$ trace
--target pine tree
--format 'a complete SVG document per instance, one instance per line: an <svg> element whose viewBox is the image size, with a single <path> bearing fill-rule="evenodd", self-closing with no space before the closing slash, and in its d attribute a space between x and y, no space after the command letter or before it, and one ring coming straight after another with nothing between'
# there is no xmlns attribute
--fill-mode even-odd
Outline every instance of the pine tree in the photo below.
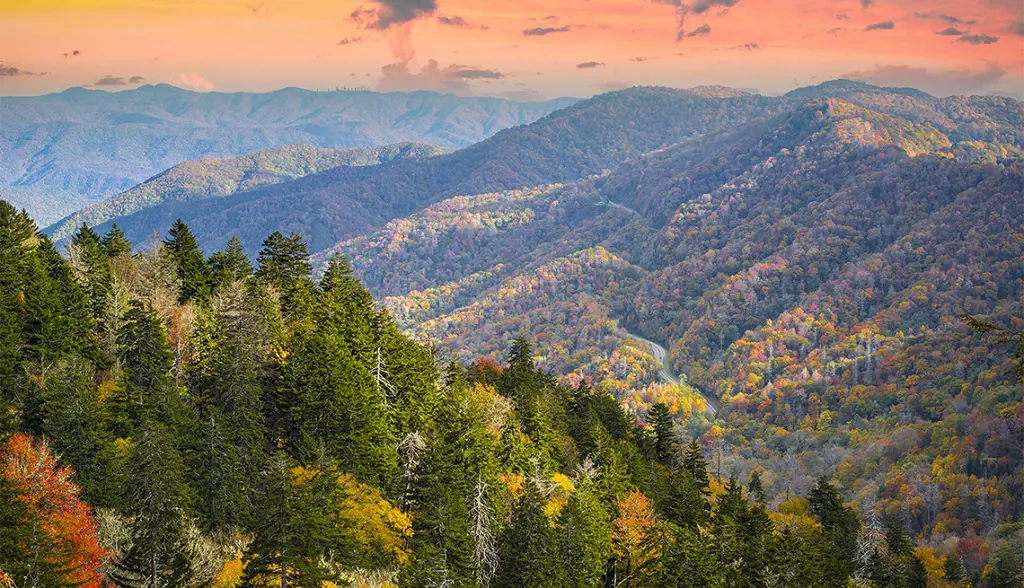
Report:
<svg viewBox="0 0 1024 588"><path fill-rule="evenodd" d="M123 232L116 223L113 223L110 229L103 237L100 243L105 254L111 259L122 256L130 256L132 252L132 245Z"/></svg>
<svg viewBox="0 0 1024 588"><path fill-rule="evenodd" d="M185 581L190 572L186 540L187 516L193 504L193 494L186 482L186 466L174 443L171 431L159 422L151 421L144 426L137 436L128 474L128 511L133 517L131 549L116 563L113 577L119 586L147 587L176 586Z"/></svg>
<svg viewBox="0 0 1024 588"><path fill-rule="evenodd" d="M496 588L553 588L561 586L565 570L559 564L557 540L544 509L544 500L538 489L529 483L524 493L520 498L511 523L503 533L499 548L499 568L493 582Z"/></svg>
<svg viewBox="0 0 1024 588"><path fill-rule="evenodd" d="M210 258L208 263L211 275L212 290L216 292L237 281L249 277L253 271L250 261L240 240L236 237L232 237L228 242L224 250L215 252Z"/></svg>
<svg viewBox="0 0 1024 588"><path fill-rule="evenodd" d="M663 463L668 463L671 459L676 442L674 431L675 425L669 412L668 406L664 403L658 402L651 407L648 416L649 423L653 426L656 437L656 451L658 460Z"/></svg>
<svg viewBox="0 0 1024 588"><path fill-rule="evenodd" d="M169 238L163 242L174 262L178 278L180 282L178 297L180 302L184 303L193 300L203 302L208 299L211 289L211 276L202 252L194 236L186 224L179 219L174 222L169 232Z"/></svg>
<svg viewBox="0 0 1024 588"><path fill-rule="evenodd" d="M704 457L703 450L700 443L697 439L693 439L688 445L682 461L682 467L692 475L698 486L705 495L710 494L710 477L707 470L707 463Z"/></svg>
<svg viewBox="0 0 1024 588"><path fill-rule="evenodd" d="M605 568L611 553L611 535L610 520L607 510L590 488L583 485L577 488L559 515L556 530L560 545L559 567L567 571L565 586L576 588L597 588L603 585L605 576Z"/></svg>
<svg viewBox="0 0 1024 588"><path fill-rule="evenodd" d="M276 231L265 240L257 260L258 266L255 276L282 291L286 291L293 287L296 282L309 276L312 270L306 244L300 235L293 233L287 237Z"/></svg>
<svg viewBox="0 0 1024 588"><path fill-rule="evenodd" d="M832 548L826 570L833 582L845 582L856 569L857 542L860 526L858 518L852 510L843 506L842 498L837 490L824 475L818 481L808 497L810 510L823 526L825 535Z"/></svg>
<svg viewBox="0 0 1024 588"><path fill-rule="evenodd" d="M761 470L755 469L749 474L748 491L750 495L754 500L756 504L763 506L767 505L767 496L762 481Z"/></svg>

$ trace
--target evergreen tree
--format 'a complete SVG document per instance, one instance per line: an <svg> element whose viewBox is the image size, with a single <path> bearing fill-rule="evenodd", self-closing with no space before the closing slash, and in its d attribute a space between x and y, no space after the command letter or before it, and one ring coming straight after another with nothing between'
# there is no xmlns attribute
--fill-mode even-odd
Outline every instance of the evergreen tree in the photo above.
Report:
<svg viewBox="0 0 1024 588"><path fill-rule="evenodd" d="M228 242L224 250L215 252L210 258L208 263L210 271L213 291L219 291L233 282L247 278L252 274L252 266L241 242L237 237L232 237Z"/></svg>
<svg viewBox="0 0 1024 588"><path fill-rule="evenodd" d="M707 468L707 463L704 457L703 450L700 443L697 439L693 439L688 445L682 461L682 467L691 474L698 486L705 495L710 494L710 478Z"/></svg>
<svg viewBox="0 0 1024 588"><path fill-rule="evenodd" d="M674 435L674 429L675 425L669 412L668 406L664 403L658 402L651 407L648 414L649 423L653 426L656 437L656 452L658 460L664 463L668 463L671 459L676 442Z"/></svg>
<svg viewBox="0 0 1024 588"><path fill-rule="evenodd" d="M610 517L604 505L588 486L585 484L577 488L559 515L556 530L560 545L559 567L566 571L566 582L562 585L574 588L597 588L603 585L606 572L605 568L611 553Z"/></svg>
<svg viewBox="0 0 1024 588"><path fill-rule="evenodd" d="M755 469L749 474L748 489L749 493L756 503L762 506L767 505L767 496L762 481L761 470Z"/></svg>
<svg viewBox="0 0 1024 588"><path fill-rule="evenodd" d="M193 503L192 489L187 485L185 463L175 446L171 431L161 423L152 421L139 431L131 457L127 488L128 512L134 517L130 550L116 563L113 577L118 585L144 587L177 586L186 581L190 572L186 540L187 518Z"/></svg>
<svg viewBox="0 0 1024 588"><path fill-rule="evenodd" d="M827 569L833 582L843 582L854 572L857 552L857 539L860 528L859 520L853 510L843 506L842 498L837 490L824 475L818 481L808 497L810 510L823 526L825 535L831 546L831 551Z"/></svg>
<svg viewBox="0 0 1024 588"><path fill-rule="evenodd" d="M964 581L965 575L962 561L955 551L946 556L943 567L945 579L954 584L959 584Z"/></svg>
<svg viewBox="0 0 1024 588"><path fill-rule="evenodd" d="M502 536L499 548L499 568L494 580L494 588L553 588L561 586L566 572L571 572L559 566L557 540L544 509L544 499L534 484L528 484L520 498L512 521Z"/></svg>
<svg viewBox="0 0 1024 588"><path fill-rule="evenodd" d="M122 256L130 256L132 252L132 245L123 232L116 223L113 223L110 229L103 237L100 243L105 254L111 259Z"/></svg>
<svg viewBox="0 0 1024 588"><path fill-rule="evenodd" d="M211 289L211 276L202 252L194 236L186 224L179 219L174 222L169 232L169 238L163 242L174 263L180 284L178 295L179 301L183 303L193 300L203 302L208 299Z"/></svg>
<svg viewBox="0 0 1024 588"><path fill-rule="evenodd" d="M71 563L58 545L54 543L44 529L40 518L32 509L12 480L0 474L0 571L6 573L17 587L26 586L42 588L63 588L69 585L64 576L70 569Z"/></svg>
<svg viewBox="0 0 1024 588"><path fill-rule="evenodd" d="M306 244L300 235L293 233L287 237L276 231L265 240L257 260L258 268L255 275L259 278L282 291L287 291L293 287L296 282L309 276L312 271Z"/></svg>

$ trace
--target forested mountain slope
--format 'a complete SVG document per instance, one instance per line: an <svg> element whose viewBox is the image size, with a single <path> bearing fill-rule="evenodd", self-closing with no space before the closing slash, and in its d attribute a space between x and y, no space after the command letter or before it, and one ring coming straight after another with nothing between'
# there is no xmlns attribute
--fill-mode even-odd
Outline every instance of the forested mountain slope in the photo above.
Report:
<svg viewBox="0 0 1024 588"><path fill-rule="evenodd" d="M180 217L188 222L204 245L216 247L237 235L251 251L263 235L275 230L294 231L307 236L315 252L450 196L519 188L572 180L613 168L622 161L691 138L766 117L783 109L778 99L747 95L718 96L717 92L674 90L662 88L636 88L598 96L554 113L534 123L502 131L490 139L451 154L424 161L394 162L374 167L338 168L291 182L238 194L230 198L183 206L172 202L115 220L133 240L143 240L155 229Z"/></svg>
<svg viewBox="0 0 1024 588"><path fill-rule="evenodd" d="M118 586L363 586L368 588L453 586L511 588L694 587L917 586L1010 586L1021 571L1013 524L1000 526L994 542L916 547L895 509L845 502L857 486L839 487L823 476L800 498L766 480L775 472L752 458L738 476L726 477L720 434L713 429L684 443L665 403L651 407L648 426L641 426L607 394L588 385L566 386L536 367L531 344L519 338L509 348L507 362L438 363L433 349L408 339L354 277L344 257L332 258L319 281L313 281L306 246L299 236L270 235L253 268L237 241L206 259L186 224L175 223L160 246L138 254L118 230L101 236L84 227L74 235L70 259L63 259L27 216L0 200L0 578L7 584L54 588ZM579 263L629 271L627 265L595 251Z"/></svg>
<svg viewBox="0 0 1024 588"><path fill-rule="evenodd" d="M1019 387L1008 374L1009 358L961 324L960 314L982 315L1016 331L1024 314L1024 167L1016 150L997 143L955 141L939 130L834 98L812 98L794 111L730 134L691 141L629 162L607 175L562 185L449 199L336 248L415 335L468 358L482 352L499 358L503 344L524 333L546 343L537 361L573 383L586 376L642 415L654 401L665 400L683 418L693 413L692 391L655 387L650 355L630 341L624 327L670 347L673 368L723 404L717 419L687 418L692 435L714 435L736 452L722 460L725 471L741 471L753 461L769 460L774 491L804 492L818 473L836 471L856 492L861 504L899 515L920 540L936 545L976 536L990 539L999 521L1015 519L1021 511L1019 436L1024 419Z"/></svg>
<svg viewBox="0 0 1024 588"><path fill-rule="evenodd" d="M83 223L93 226L169 202L184 206L199 199L220 198L262 187L278 184L341 166L364 166L410 158L423 158L447 153L451 150L430 145L411 143L399 143L380 147L370 147L341 150L326 149L304 145L293 145L244 155L227 159L207 159L184 162L119 195L87 207L67 217L47 230L53 239L59 242L68 239Z"/></svg>
<svg viewBox="0 0 1024 588"><path fill-rule="evenodd" d="M456 148L476 143L505 128L529 123L576 100L562 99L540 102L517 102L495 98L474 98L432 93L316 92L291 87L270 93L198 93L163 84L114 93L76 88L56 94L34 97L5 97L0 104L0 194L37 215L37 221L49 224L85 205L113 195L186 160L228 157L297 143L336 149L372 147L401 142L418 142Z"/></svg>

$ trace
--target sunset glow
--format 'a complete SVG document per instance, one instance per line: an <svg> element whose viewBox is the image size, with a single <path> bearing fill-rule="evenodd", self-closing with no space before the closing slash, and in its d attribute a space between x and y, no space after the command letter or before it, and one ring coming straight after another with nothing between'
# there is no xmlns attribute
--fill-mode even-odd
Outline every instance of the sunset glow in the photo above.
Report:
<svg viewBox="0 0 1024 588"><path fill-rule="evenodd" d="M704 84L720 84L775 93L845 75L881 84L913 86L934 93L1003 93L1020 98L1024 91L1024 5L1018 0L850 0L815 2L808 0L593 0L525 1L498 4L476 0L419 0L373 3L315 0L3 0L0 4L0 91L6 95L42 94L80 85L116 91L148 83L167 83L203 91L266 91L292 85L311 89L351 86L383 90L427 89L457 93L525 98L588 94L630 85L651 84L685 87Z"/></svg>

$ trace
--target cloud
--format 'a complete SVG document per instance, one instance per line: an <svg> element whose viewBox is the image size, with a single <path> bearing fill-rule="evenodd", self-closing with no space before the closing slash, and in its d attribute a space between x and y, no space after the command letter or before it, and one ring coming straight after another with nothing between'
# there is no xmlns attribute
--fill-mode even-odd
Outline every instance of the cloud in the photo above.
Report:
<svg viewBox="0 0 1024 588"><path fill-rule="evenodd" d="M826 34L837 36L840 34L847 32L847 29L843 27L836 27L826 32Z"/></svg>
<svg viewBox="0 0 1024 588"><path fill-rule="evenodd" d="M1003 78L1007 71L996 66L991 66L985 70L929 70L925 68L899 65L884 65L868 70L850 72L841 77L882 86L915 87L936 95L967 94L979 91Z"/></svg>
<svg viewBox="0 0 1024 588"><path fill-rule="evenodd" d="M887 30L891 30L895 29L895 23L892 21L883 21L885 22L874 23L869 25L865 27L864 31Z"/></svg>
<svg viewBox="0 0 1024 588"><path fill-rule="evenodd" d="M945 29L936 32L937 35L948 36L961 36L967 33L954 27L949 27Z"/></svg>
<svg viewBox="0 0 1024 588"><path fill-rule="evenodd" d="M436 60L430 59L420 71L415 73L410 71L409 64L403 62L386 65L382 68L382 74L378 87L380 92L427 90L462 95L472 95L471 81L502 79L506 76L502 72L465 65L453 64L442 68Z"/></svg>
<svg viewBox="0 0 1024 588"><path fill-rule="evenodd" d="M141 76L132 76L128 81L129 84L133 85L137 85L143 83L145 80L145 78Z"/></svg>
<svg viewBox="0 0 1024 588"><path fill-rule="evenodd" d="M591 61L580 63L576 65L576 69L592 69L604 66L605 64L601 62Z"/></svg>
<svg viewBox="0 0 1024 588"><path fill-rule="evenodd" d="M367 39L362 36L355 36L353 37L345 37L340 40L337 45L341 46L359 43Z"/></svg>
<svg viewBox="0 0 1024 588"><path fill-rule="evenodd" d="M7 65L0 63L0 77L32 76L42 76L46 75L46 72L37 72L22 70L16 67Z"/></svg>
<svg viewBox="0 0 1024 588"><path fill-rule="evenodd" d="M475 25L468 22L460 15L446 16L442 15L437 17L438 22L445 25L460 28L487 30L491 28L486 25Z"/></svg>
<svg viewBox="0 0 1024 588"><path fill-rule="evenodd" d="M102 87L107 86L124 86L128 84L123 77L115 77L111 75L107 75L93 83L94 86Z"/></svg>
<svg viewBox="0 0 1024 588"><path fill-rule="evenodd" d="M194 73L189 74L183 73L179 76L180 82L187 88L199 92L205 92L214 90L217 87L213 83Z"/></svg>
<svg viewBox="0 0 1024 588"><path fill-rule="evenodd" d="M633 57L629 58L629 61L634 62L645 62L651 59L649 57L641 56L636 56L638 57Z"/></svg>
<svg viewBox="0 0 1024 588"><path fill-rule="evenodd" d="M690 38L707 35L712 31L710 25L704 24L697 28L692 31L685 33L685 37ZM682 34L682 32L679 33Z"/></svg>
<svg viewBox="0 0 1024 588"><path fill-rule="evenodd" d="M842 21L849 20L849 16L846 10L839 10L836 14L836 20Z"/></svg>
<svg viewBox="0 0 1024 588"><path fill-rule="evenodd" d="M72 58L80 56L82 52L76 49L70 52L66 52L62 54L65 58Z"/></svg>
<svg viewBox="0 0 1024 588"><path fill-rule="evenodd" d="M988 45L993 44L999 41L999 38L983 34L971 34L962 36L957 41L957 42L975 45Z"/></svg>
<svg viewBox="0 0 1024 588"><path fill-rule="evenodd" d="M747 43L745 44L738 45L731 47L731 50L750 51L754 51L762 49L757 43Z"/></svg>
<svg viewBox="0 0 1024 588"><path fill-rule="evenodd" d="M1020 19L1012 23L1011 28L1011 32L1016 35L1024 37L1024 19Z"/></svg>
<svg viewBox="0 0 1024 588"><path fill-rule="evenodd" d="M432 15L437 9L437 0L377 0L370 7L362 5L350 14L351 19L368 29L384 30L396 25L400 25L411 22L419 18Z"/></svg>
<svg viewBox="0 0 1024 588"><path fill-rule="evenodd" d="M683 0L653 0L657 3L669 5L674 7L677 19L677 36L676 40L680 41L687 37L696 36L685 33L685 27L686 17L690 14L696 14L701 15L707 13L714 7L725 9L717 14L721 17L728 9L739 4L740 0L697 0L688 3Z"/></svg>
<svg viewBox="0 0 1024 588"><path fill-rule="evenodd" d="M861 0L861 5L863 9L865 9L869 8L874 5L874 0Z"/></svg>
<svg viewBox="0 0 1024 588"><path fill-rule="evenodd" d="M523 31L523 36L543 36L555 33L569 32L571 29L571 25L567 25L560 27L539 27L527 29Z"/></svg>
<svg viewBox="0 0 1024 588"><path fill-rule="evenodd" d="M971 25L976 24L976 20L966 20L950 15L934 12L926 13L916 12L915 17L919 19L923 19L938 20L951 25Z"/></svg>

